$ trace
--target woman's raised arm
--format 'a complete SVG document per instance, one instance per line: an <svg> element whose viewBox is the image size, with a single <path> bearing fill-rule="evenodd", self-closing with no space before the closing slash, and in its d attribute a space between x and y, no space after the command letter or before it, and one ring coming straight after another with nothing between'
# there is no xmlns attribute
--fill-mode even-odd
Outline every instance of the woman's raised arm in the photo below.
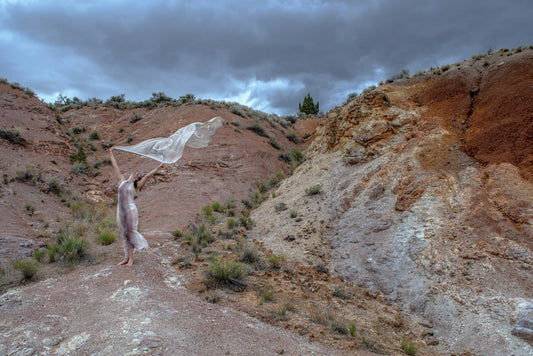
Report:
<svg viewBox="0 0 533 356"><path fill-rule="evenodd" d="M113 152L113 148L112 146L109 150L110 154L110 158L112 165L114 169L115 174L119 180L120 182L124 181L124 178L120 171L114 156Z"/></svg>
<svg viewBox="0 0 533 356"><path fill-rule="evenodd" d="M149 178L155 174L158 170L164 167L164 164L160 164L160 165L152 170L142 178L141 178L137 184L137 189L140 190L142 190L141 189Z"/></svg>

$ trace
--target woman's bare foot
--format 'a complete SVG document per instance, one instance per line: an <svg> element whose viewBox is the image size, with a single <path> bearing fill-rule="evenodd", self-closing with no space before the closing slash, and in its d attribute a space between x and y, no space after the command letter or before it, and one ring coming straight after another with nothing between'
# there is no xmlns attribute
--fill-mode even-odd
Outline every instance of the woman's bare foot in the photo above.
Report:
<svg viewBox="0 0 533 356"><path fill-rule="evenodd" d="M126 265L131 267L133 264L133 260L131 257Z"/></svg>
<svg viewBox="0 0 533 356"><path fill-rule="evenodd" d="M127 258L124 259L117 264L117 266L122 265L129 263L129 259L125 259ZM131 267L131 264L130 265Z"/></svg>

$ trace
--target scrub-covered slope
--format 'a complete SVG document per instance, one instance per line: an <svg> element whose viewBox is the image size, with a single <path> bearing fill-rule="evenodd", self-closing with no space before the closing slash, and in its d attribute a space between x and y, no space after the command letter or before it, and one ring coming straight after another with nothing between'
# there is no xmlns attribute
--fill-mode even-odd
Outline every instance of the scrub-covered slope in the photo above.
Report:
<svg viewBox="0 0 533 356"><path fill-rule="evenodd" d="M420 337L444 352L460 353L528 355L532 353L531 311L533 300L533 187L531 177L533 142L533 51L529 50L511 56L496 54L439 69L432 73L383 85L329 112L308 152L308 159L254 215L256 223L255 236L276 253L285 253L296 259L313 263L327 262L330 271L359 286L377 291L401 305L406 312L425 318L433 331ZM302 221L297 222L286 214L272 214L281 202L297 212ZM321 193L312 195L309 187L321 187Z"/></svg>

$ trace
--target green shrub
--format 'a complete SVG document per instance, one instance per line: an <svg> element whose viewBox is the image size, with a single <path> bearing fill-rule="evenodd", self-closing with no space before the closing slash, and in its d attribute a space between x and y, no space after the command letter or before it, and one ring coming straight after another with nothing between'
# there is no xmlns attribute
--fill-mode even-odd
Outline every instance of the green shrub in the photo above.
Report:
<svg viewBox="0 0 533 356"><path fill-rule="evenodd" d="M142 115L136 114L134 112L134 116L129 120L130 123L134 123L143 119Z"/></svg>
<svg viewBox="0 0 533 356"><path fill-rule="evenodd" d="M300 139L297 137L296 133L291 131L287 136L288 140L296 144L298 144L300 143Z"/></svg>
<svg viewBox="0 0 533 356"><path fill-rule="evenodd" d="M116 220L113 218L108 218L96 224L95 231L98 235L102 232L107 229L111 230L114 229L117 225ZM81 208L81 204L77 203L72 203L77 205L79 208L78 210L82 209Z"/></svg>
<svg viewBox="0 0 533 356"><path fill-rule="evenodd" d="M16 181L20 182L27 183L34 186L38 183L39 183L43 182L40 172L34 169L28 168L25 172L21 171L17 171L16 174Z"/></svg>
<svg viewBox="0 0 533 356"><path fill-rule="evenodd" d="M235 120L232 120L231 124L237 128L238 129L240 129L242 126L239 120L237 119L233 119Z"/></svg>
<svg viewBox="0 0 533 356"><path fill-rule="evenodd" d="M21 146L25 146L27 142L20 134L19 132L13 131L5 131L0 129L0 138L4 139L13 144L19 145Z"/></svg>
<svg viewBox="0 0 533 356"><path fill-rule="evenodd" d="M274 300L274 296L273 289L271 285L267 283L261 290L260 292L261 300L262 304L264 302L270 302Z"/></svg>
<svg viewBox="0 0 533 356"><path fill-rule="evenodd" d="M322 188L320 184L316 184L318 185L315 185L305 189L305 191L306 195L311 196L315 195L322 194Z"/></svg>
<svg viewBox="0 0 533 356"><path fill-rule="evenodd" d="M61 195L61 187L59 181L55 178L53 178L48 184L48 192L53 193L59 196Z"/></svg>
<svg viewBox="0 0 533 356"><path fill-rule="evenodd" d="M113 243L116 239L116 237L112 232L110 228L105 228L104 230L99 233L97 240L100 245L109 245Z"/></svg>
<svg viewBox="0 0 533 356"><path fill-rule="evenodd" d="M283 306L283 310L284 309L287 311L295 313L297 310L296 308L292 303L288 302Z"/></svg>
<svg viewBox="0 0 533 356"><path fill-rule="evenodd" d="M224 206L224 209L234 209L236 207L235 202L236 201L232 198L231 200L226 202Z"/></svg>
<svg viewBox="0 0 533 356"><path fill-rule="evenodd" d="M288 209L287 204L283 202L281 202L275 205L275 211L277 212L284 211Z"/></svg>
<svg viewBox="0 0 533 356"><path fill-rule="evenodd" d="M84 126L76 126L71 129L72 134L77 135L78 135L85 132L86 131L86 127Z"/></svg>
<svg viewBox="0 0 533 356"><path fill-rule="evenodd" d="M268 138L269 136L261 125L257 119L256 118L250 125L245 128L254 132L258 135L261 136L266 137Z"/></svg>
<svg viewBox="0 0 533 356"><path fill-rule="evenodd" d="M181 230L178 229L172 232L172 236L177 239L178 238L184 237L183 236L183 234Z"/></svg>
<svg viewBox="0 0 533 356"><path fill-rule="evenodd" d="M242 199L241 201L246 209L252 209L254 206L252 202L251 203L250 199Z"/></svg>
<svg viewBox="0 0 533 356"><path fill-rule="evenodd" d="M345 325L334 319L330 321L330 327L332 331L345 335L347 335L349 332Z"/></svg>
<svg viewBox="0 0 533 356"><path fill-rule="evenodd" d="M86 162L87 158L87 154L86 153L83 145L81 143L78 147L77 153L71 154L70 156L70 160L73 164L77 162Z"/></svg>
<svg viewBox="0 0 533 356"><path fill-rule="evenodd" d="M11 88L16 89L23 90L23 88L21 84L17 82L14 82L10 83Z"/></svg>
<svg viewBox="0 0 533 356"><path fill-rule="evenodd" d="M298 212L295 210L291 210L290 213L290 218L296 218L298 216Z"/></svg>
<svg viewBox="0 0 533 356"><path fill-rule="evenodd" d="M291 150L291 151L279 154L279 159L290 165L298 165L302 163L305 159L305 157L301 151L297 150Z"/></svg>
<svg viewBox="0 0 533 356"><path fill-rule="evenodd" d="M349 332L352 337L355 336L355 335L357 331L356 325L355 324L351 324L351 325L348 331L349 331Z"/></svg>
<svg viewBox="0 0 533 356"><path fill-rule="evenodd" d="M59 246L58 244L55 244L47 246L45 250L48 257L48 262L51 263L52 263L56 262L56 258L59 251Z"/></svg>
<svg viewBox="0 0 533 356"><path fill-rule="evenodd" d="M287 312L287 310L286 306L283 306L281 309L276 311L276 314L280 316L285 317Z"/></svg>
<svg viewBox="0 0 533 356"><path fill-rule="evenodd" d="M205 216L209 216L212 215L213 211L213 209L211 205L207 205L207 206L202 207L202 211L204 212Z"/></svg>
<svg viewBox="0 0 533 356"><path fill-rule="evenodd" d="M72 213L75 217L80 218L83 216L83 210L82 212L83 207L81 203L79 202L71 202L70 204L70 208Z"/></svg>
<svg viewBox="0 0 533 356"><path fill-rule="evenodd" d="M39 265L37 261L28 259L19 259L14 262L14 268L20 271L26 279L31 280L35 275L38 269Z"/></svg>
<svg viewBox="0 0 533 356"><path fill-rule="evenodd" d="M416 355L418 348L418 344L411 339L405 340L404 338L401 343L401 347L405 354L412 356Z"/></svg>
<svg viewBox="0 0 533 356"><path fill-rule="evenodd" d="M40 250L35 250L33 254L34 259L39 262L43 262L44 258L46 255L46 250L42 249L38 249Z"/></svg>
<svg viewBox="0 0 533 356"><path fill-rule="evenodd" d="M278 142L274 136L272 136L271 138L270 136L269 144L276 149L281 149L281 145Z"/></svg>
<svg viewBox="0 0 533 356"><path fill-rule="evenodd" d="M76 174L87 174L88 172L88 166L86 162L78 162L78 161L74 163L72 167L72 172Z"/></svg>
<svg viewBox="0 0 533 356"><path fill-rule="evenodd" d="M229 110L233 113L244 118L246 117L245 114L246 113L243 113L241 109L237 107L233 107Z"/></svg>
<svg viewBox="0 0 533 356"><path fill-rule="evenodd" d="M281 267L281 262L282 264L285 260L285 256L283 255L277 256L279 255L272 254L267 257L268 264L273 268L278 269Z"/></svg>
<svg viewBox="0 0 533 356"><path fill-rule="evenodd" d="M218 286L222 285L235 284L241 284L243 279L245 275L245 271L244 267L241 263L234 261L226 261L215 258L207 268L205 272L206 280L206 284Z"/></svg>
<svg viewBox="0 0 533 356"><path fill-rule="evenodd" d="M27 213L30 215L34 215L33 214L35 210L35 207L31 204L26 204L25 208Z"/></svg>
<svg viewBox="0 0 533 356"><path fill-rule="evenodd" d="M110 159L108 158L104 158L100 160L98 160L93 164L93 168L97 169L103 166L111 165L112 164ZM110 146L106 146L103 142L102 144L102 147L107 150ZM112 144L111 145L112 147Z"/></svg>
<svg viewBox="0 0 533 356"><path fill-rule="evenodd" d="M350 299L351 299L351 293L340 287L335 287L333 294L333 296L337 297L337 298L345 300Z"/></svg>
<svg viewBox="0 0 533 356"><path fill-rule="evenodd" d="M100 136L97 130L93 130L90 135L89 138L92 140L96 140L100 139Z"/></svg>
<svg viewBox="0 0 533 356"><path fill-rule="evenodd" d="M240 225L245 227L248 230L252 229L253 225L254 225L253 220L249 217L240 217L239 220Z"/></svg>
<svg viewBox="0 0 533 356"><path fill-rule="evenodd" d="M227 224L226 222L228 228L231 229L236 228L234 227L238 226L238 222L235 219L231 218L227 220Z"/></svg>
<svg viewBox="0 0 533 356"><path fill-rule="evenodd" d="M58 243L47 247L47 252L50 264L58 260L67 265L78 264L85 255L86 249L90 246L88 241L77 236L68 237L67 233L63 231L59 231L57 239Z"/></svg>
<svg viewBox="0 0 533 356"><path fill-rule="evenodd" d="M193 252L197 253L201 252L202 248L207 246L210 243L215 241L215 239L212 235L208 228L204 225L197 226L193 224L189 224L189 232L183 236L183 239L189 243Z"/></svg>
<svg viewBox="0 0 533 356"><path fill-rule="evenodd" d="M258 187L259 193L263 194L267 192L268 190L272 188L269 181L266 181L262 183L258 183Z"/></svg>
<svg viewBox="0 0 533 356"><path fill-rule="evenodd" d="M259 254L259 253L256 247L248 245L246 245L246 246L242 248L238 257L238 261L251 264L260 261Z"/></svg>
<svg viewBox="0 0 533 356"><path fill-rule="evenodd" d="M266 196L262 193L259 191L255 191L250 194L250 197L255 206L259 206L266 198Z"/></svg>
<svg viewBox="0 0 533 356"><path fill-rule="evenodd" d="M218 218L214 215L210 215L208 216L207 217L207 221L212 225L214 225L216 223L217 219Z"/></svg>
<svg viewBox="0 0 533 356"><path fill-rule="evenodd" d="M348 103L358 98L358 94L356 92L352 92L348 94L346 99L345 103Z"/></svg>
<svg viewBox="0 0 533 356"><path fill-rule="evenodd" d="M180 97L179 100L180 100L182 104L193 104L196 100L196 99L195 95L191 93L188 93Z"/></svg>
<svg viewBox="0 0 533 356"><path fill-rule="evenodd" d="M390 78L385 81L388 83L394 82L396 80L403 79L407 79L410 77L408 69L403 69L398 73L395 74Z"/></svg>
<svg viewBox="0 0 533 356"><path fill-rule="evenodd" d="M69 264L73 264L78 263L85 254L85 250L88 248L89 244L87 240L79 238L78 236L72 236L65 241L60 245L59 252L60 258L64 263Z"/></svg>
<svg viewBox="0 0 533 356"><path fill-rule="evenodd" d="M328 320L332 319L334 317L331 315L326 315L326 312L322 310L315 308L317 309L313 309L309 317L312 322L325 326L329 325L328 324Z"/></svg>
<svg viewBox="0 0 533 356"><path fill-rule="evenodd" d="M223 212L224 208L223 207L220 203L216 202L212 204L212 207L213 211L218 212Z"/></svg>

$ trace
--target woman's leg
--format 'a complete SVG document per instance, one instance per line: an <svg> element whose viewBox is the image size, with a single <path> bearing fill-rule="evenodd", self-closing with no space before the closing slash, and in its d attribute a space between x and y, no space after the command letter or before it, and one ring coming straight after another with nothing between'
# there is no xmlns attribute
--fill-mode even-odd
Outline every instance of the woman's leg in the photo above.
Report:
<svg viewBox="0 0 533 356"><path fill-rule="evenodd" d="M135 248L131 247L129 248L128 249L128 254L129 258L127 264L127 266L131 266L133 265L133 261L134 249Z"/></svg>
<svg viewBox="0 0 533 356"><path fill-rule="evenodd" d="M118 265L123 265L128 263L129 266L131 266L131 264L129 264L130 258L131 257L132 259L133 255L133 247L131 247L126 238L123 235L123 247L125 255L124 259L117 264ZM133 260L131 259L132 262L130 263L133 263Z"/></svg>

